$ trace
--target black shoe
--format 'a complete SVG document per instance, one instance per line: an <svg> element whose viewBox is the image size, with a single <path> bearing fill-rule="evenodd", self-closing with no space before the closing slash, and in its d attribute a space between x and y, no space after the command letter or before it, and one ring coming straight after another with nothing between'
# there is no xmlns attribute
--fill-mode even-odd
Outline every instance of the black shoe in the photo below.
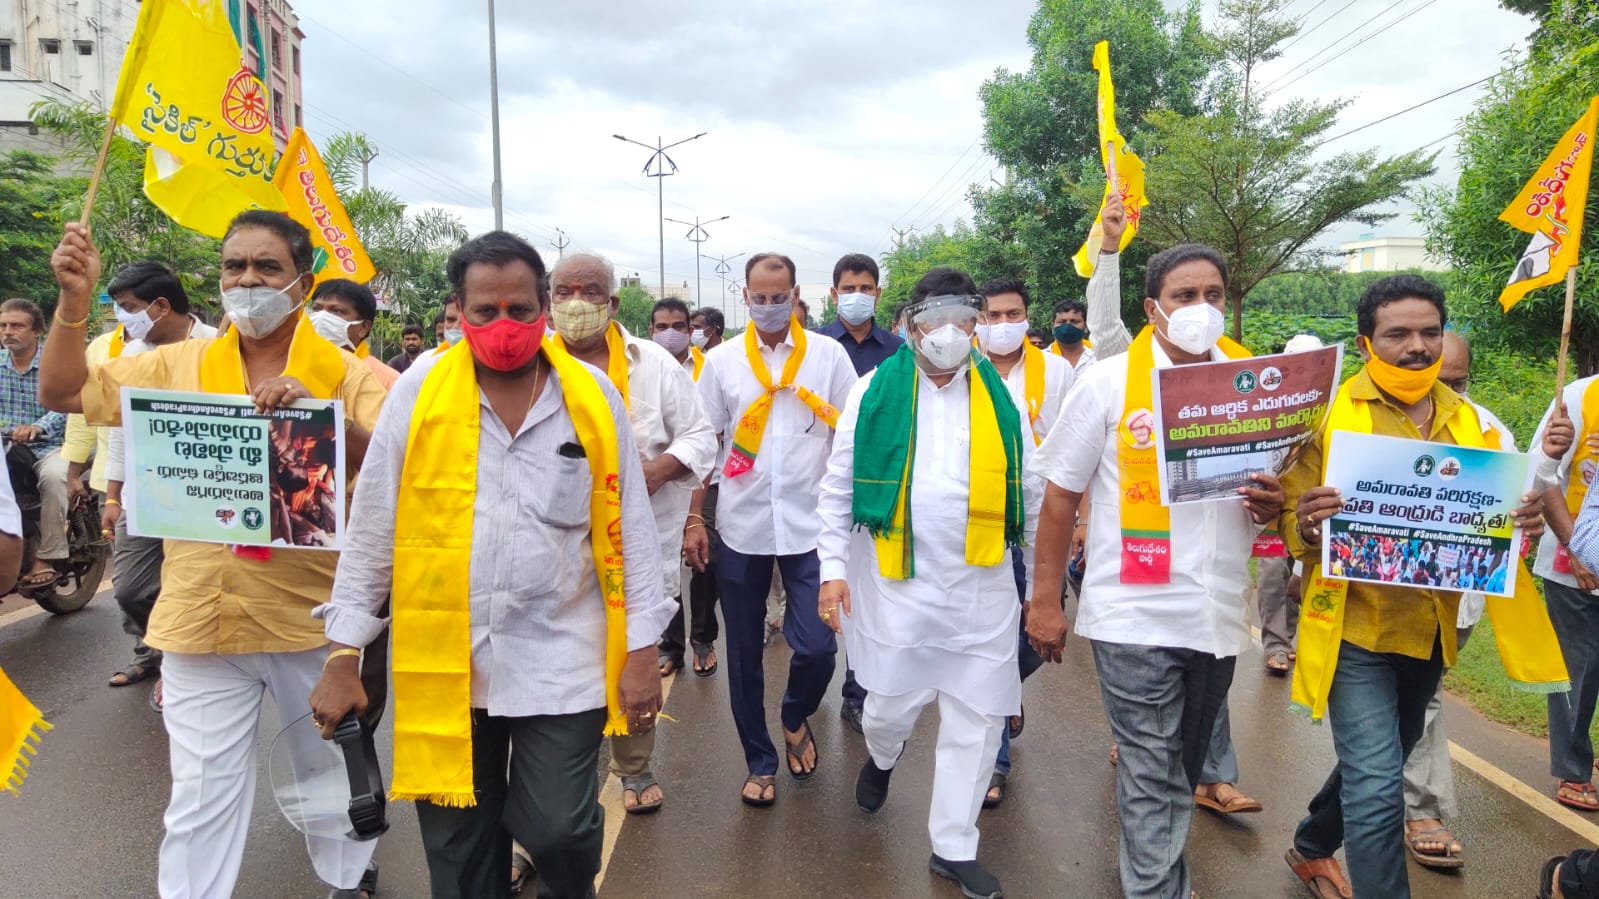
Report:
<svg viewBox="0 0 1599 899"><path fill-rule="evenodd" d="M335 889L329 892L329 899L365 899L369 896L377 896L378 867L376 862L369 862L357 887L352 889Z"/></svg>
<svg viewBox="0 0 1599 899"><path fill-rule="evenodd" d="M841 718L847 726L858 734L863 733L862 721L863 709L863 704L851 701L846 699L841 706L840 713Z"/></svg>
<svg viewBox="0 0 1599 899"><path fill-rule="evenodd" d="M967 899L1002 899L1003 895L999 881L976 861L947 861L933 853L929 865L932 872L956 882Z"/></svg>
<svg viewBox="0 0 1599 899"><path fill-rule="evenodd" d="M869 756L858 776L856 786L856 800L858 808L869 814L876 813L885 802L893 769L884 770L877 767L874 761Z"/></svg>

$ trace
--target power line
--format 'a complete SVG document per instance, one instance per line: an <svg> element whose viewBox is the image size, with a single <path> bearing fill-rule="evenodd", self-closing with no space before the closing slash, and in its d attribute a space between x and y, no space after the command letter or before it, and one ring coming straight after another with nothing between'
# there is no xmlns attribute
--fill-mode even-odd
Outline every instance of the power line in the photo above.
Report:
<svg viewBox="0 0 1599 899"><path fill-rule="evenodd" d="M1394 0L1394 2L1377 13L1360 22L1354 27L1319 50L1308 58L1283 73L1265 87L1270 88L1288 76L1308 65L1378 19L1402 5L1406 0Z"/></svg>
<svg viewBox="0 0 1599 899"><path fill-rule="evenodd" d="M893 221L896 225L910 215L943 181L977 145L982 138L979 134L952 163L947 170L931 183L927 191L904 212Z"/></svg>
<svg viewBox="0 0 1599 899"><path fill-rule="evenodd" d="M1373 121L1356 127L1325 139L1312 146L1311 150L1323 145L1382 123L1453 95L1488 82L1500 73L1496 72L1471 83L1451 90L1408 107Z"/></svg>
<svg viewBox="0 0 1599 899"><path fill-rule="evenodd" d="M1286 87L1304 78L1350 52L1366 42L1422 11L1438 0L1428 0L1426 2L1360 39L1345 49L1304 72L1281 86Z"/></svg>
<svg viewBox="0 0 1599 899"><path fill-rule="evenodd" d="M970 178L985 160L980 155L965 171L962 175L958 178L928 207L929 211L937 205L945 202L951 192L970 186ZM930 221L937 222L956 204L965 200L965 195L963 191L957 197L955 203L945 207L938 216L934 216ZM919 225L928 218L925 212L910 223L912 225Z"/></svg>
<svg viewBox="0 0 1599 899"><path fill-rule="evenodd" d="M1281 48L1285 51L1304 38L1308 36L1346 10L1359 0L1349 0L1349 2L1308 29L1301 32Z"/></svg>

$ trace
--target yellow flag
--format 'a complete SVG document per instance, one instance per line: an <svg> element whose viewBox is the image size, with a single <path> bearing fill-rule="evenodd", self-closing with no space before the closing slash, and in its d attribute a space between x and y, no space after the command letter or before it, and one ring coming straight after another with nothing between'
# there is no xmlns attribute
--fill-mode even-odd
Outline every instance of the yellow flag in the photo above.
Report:
<svg viewBox="0 0 1599 899"><path fill-rule="evenodd" d="M1135 236L1143 207L1147 205L1144 180L1144 166L1141 160L1127 145L1116 126L1113 83L1111 75L1107 41L1096 43L1093 55L1093 67L1099 74L1098 97L1098 121L1099 149L1108 176L1104 198L1108 200L1113 189L1118 192L1125 206L1126 227L1117 250L1124 250ZM1100 250L1103 232L1102 220L1104 200L1096 217L1088 239L1073 258L1075 268L1080 277L1092 277Z"/></svg>
<svg viewBox="0 0 1599 899"><path fill-rule="evenodd" d="M289 140L274 176L274 184L285 200L288 214L310 230L315 251L312 271L326 277L347 278L364 284L375 276L375 268L363 247L337 194L318 151L303 129L297 127Z"/></svg>
<svg viewBox="0 0 1599 899"><path fill-rule="evenodd" d="M1567 131L1528 183L1498 218L1533 236L1525 252L1517 262L1499 301L1506 312L1531 290L1563 280L1571 267L1577 264L1583 222L1593 160L1596 127L1599 123L1599 96L1594 96L1584 115Z"/></svg>
<svg viewBox="0 0 1599 899"><path fill-rule="evenodd" d="M139 17L122 67L110 117L149 145L144 189L151 201L183 226L220 238L235 214L254 206L282 211L285 202L269 180L274 152L268 96L260 81L241 63L241 51L229 22L225 4L214 0L148 0L140 4Z"/></svg>

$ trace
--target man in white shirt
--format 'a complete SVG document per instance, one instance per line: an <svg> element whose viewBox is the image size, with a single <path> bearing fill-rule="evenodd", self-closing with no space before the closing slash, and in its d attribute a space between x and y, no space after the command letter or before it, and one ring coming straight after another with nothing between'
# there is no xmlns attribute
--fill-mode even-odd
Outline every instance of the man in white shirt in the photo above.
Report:
<svg viewBox="0 0 1599 899"><path fill-rule="evenodd" d="M820 334L806 332L793 314L798 292L794 263L786 256L761 252L746 262L744 294L751 325L739 340L721 344L709 353L698 386L713 428L720 434L717 567L727 638L730 702L750 773L740 793L744 803L763 808L774 803L777 756L765 718L763 656L765 603L775 564L789 596L783 634L793 653L781 713L788 772L798 780L810 778L817 765L816 745L807 720L820 704L835 669L836 639L816 613L819 582L817 502L839 412L858 376L839 342Z"/></svg>
<svg viewBox="0 0 1599 899"><path fill-rule="evenodd" d="M622 397L603 373L576 360L547 340L545 268L536 250L514 235L495 231L464 243L446 265L466 343L417 359L386 399L356 491L332 601L321 609L332 646L311 707L326 736L346 713L365 706L353 656L386 624L377 614L393 587L394 753L392 791L415 798L435 898L504 895L512 836L529 850L543 891L558 896L590 896L601 859L603 820L594 773L603 730L639 732L653 727L662 696L655 661L656 642L673 609L662 592L659 543L639 451ZM611 515L612 540L593 516L596 508Z"/></svg>
<svg viewBox="0 0 1599 899"><path fill-rule="evenodd" d="M1054 305L1050 352L1066 361L1074 371L1079 371L1097 361L1097 355L1088 341L1087 307L1084 303L1074 300L1063 300ZM1117 244L1109 244L1113 249Z"/></svg>
<svg viewBox="0 0 1599 899"><path fill-rule="evenodd" d="M857 779L856 804L874 814L887 798L889 779L924 706L937 701L940 721L929 825L933 872L957 881L967 897L1000 897L1000 882L977 861L980 802L1007 717L1021 708L1016 656L1020 608L1013 595L1010 549L1031 554L1039 481L1022 477L1033 447L1026 416L990 364L970 347L981 304L969 275L952 269L935 267L916 284L907 311L910 344L862 378L851 392L821 490L822 619L844 635L861 684L868 690L861 724L870 756ZM978 529L975 507L995 516L990 528Z"/></svg>
<svg viewBox="0 0 1599 899"><path fill-rule="evenodd" d="M1068 626L1058 600L1071 540L1066 535L1087 492L1092 498L1085 571L1076 630L1092 641L1103 701L1120 754L1116 788L1121 821L1120 870L1123 890L1130 899L1176 899L1190 895L1189 873L1184 855L1194 802L1216 717L1230 684L1236 656L1249 643L1244 607L1252 542L1262 523L1276 519L1284 499L1280 484L1270 475L1256 475L1257 486L1239 488L1241 500L1167 506L1139 497L1158 496L1154 450L1127 426L1146 417L1151 369L1225 359L1218 342L1224 325L1225 261L1210 248L1184 244L1155 255L1148 265L1144 308L1150 322L1127 351L1101 360L1084 372L1030 466L1030 472L1049 480L1040 517L1035 587L1027 606L1027 634L1045 660L1059 662Z"/></svg>
<svg viewBox="0 0 1599 899"><path fill-rule="evenodd" d="M691 493L710 471L718 447L689 372L658 340L640 340L613 319L619 304L613 265L599 255L576 253L565 256L551 273L552 318L560 333L554 339L580 360L608 374L627 407L641 459L656 530L664 593L679 602L682 546ZM650 767L656 732L651 729L638 734L611 737L611 767L622 783L624 809L631 814L654 812L664 803L664 793ZM682 328L657 331L681 336L679 350L686 352L688 315L685 307L677 310Z"/></svg>

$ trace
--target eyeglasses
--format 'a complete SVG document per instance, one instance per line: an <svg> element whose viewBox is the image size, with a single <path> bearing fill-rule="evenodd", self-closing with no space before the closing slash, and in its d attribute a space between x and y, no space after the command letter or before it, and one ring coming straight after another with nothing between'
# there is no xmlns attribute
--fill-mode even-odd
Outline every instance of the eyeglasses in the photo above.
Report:
<svg viewBox="0 0 1599 899"><path fill-rule="evenodd" d="M792 290L776 294L762 294L754 293L748 294L749 300L752 305L763 306L769 306L778 305L785 302L789 302L792 298Z"/></svg>

